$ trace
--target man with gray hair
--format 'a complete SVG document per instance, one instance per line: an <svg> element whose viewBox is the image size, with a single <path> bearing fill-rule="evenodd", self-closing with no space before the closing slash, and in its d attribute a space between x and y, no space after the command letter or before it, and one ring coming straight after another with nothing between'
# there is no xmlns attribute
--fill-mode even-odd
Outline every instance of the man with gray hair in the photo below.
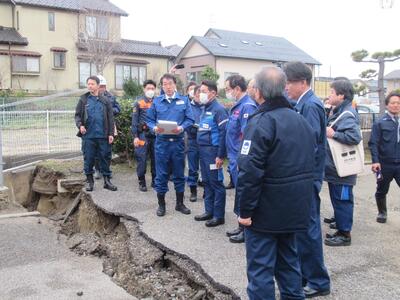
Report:
<svg viewBox="0 0 400 300"><path fill-rule="evenodd" d="M311 127L303 117L296 113L284 95L286 76L280 68L274 67L266 67L255 77L255 99L259 106L257 111L250 117L244 133L244 137L238 159L239 174L237 184L237 194L240 210L239 223L245 227L245 235L248 282L247 292L250 300L257 299L275 299L274 276L277 281L280 292L281 299L304 299L300 263L296 245L296 232L307 231L313 190L313 177L315 141Z"/></svg>

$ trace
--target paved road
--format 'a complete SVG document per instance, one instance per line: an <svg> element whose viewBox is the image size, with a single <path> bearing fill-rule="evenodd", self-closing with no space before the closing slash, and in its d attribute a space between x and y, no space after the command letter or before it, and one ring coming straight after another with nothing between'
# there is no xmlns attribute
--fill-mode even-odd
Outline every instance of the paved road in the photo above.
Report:
<svg viewBox="0 0 400 300"><path fill-rule="evenodd" d="M19 299L28 300L52 300L56 299L63 300L85 299L96 300L121 300L136 299L114 284L108 276L102 273L102 261L93 257L80 257L71 252L66 246L62 236L58 240L54 227L42 217L39 225L37 217L27 217L27 218L9 219L0 220L0 300L14 300ZM80 297L77 292L84 292Z"/></svg>
<svg viewBox="0 0 400 300"><path fill-rule="evenodd" d="M114 175L114 182L118 185L119 191L114 193L104 190L98 181L93 197L96 203L110 211L135 217L141 221L143 230L151 237L178 252L183 253L200 263L207 273L217 281L230 287L238 293L243 299L247 299L246 293L245 254L243 245L230 244L225 236L225 231L236 226L236 220L232 212L234 197L233 191L229 190L227 196L226 225L211 229L206 227L201 223L193 221L193 215L203 212L203 201L188 204L192 210L192 215L186 216L174 211L174 192L167 193L167 215L162 218L156 217L155 212L157 206L155 191L139 192L136 177L131 173L122 172ZM356 197L355 212L355 221L351 247L335 248L325 247L325 257L332 279L332 291L331 295L322 299L378 299L387 300L400 298L400 257L399 253L400 225L400 194L398 186L393 186L389 196L389 220L387 224L379 224L375 222L376 210L373 196L375 187L374 178L372 174L361 175L354 192ZM321 195L322 201L322 216L330 216L332 212L326 184ZM323 225L324 233L329 231L328 226ZM172 183L169 188L173 191Z"/></svg>

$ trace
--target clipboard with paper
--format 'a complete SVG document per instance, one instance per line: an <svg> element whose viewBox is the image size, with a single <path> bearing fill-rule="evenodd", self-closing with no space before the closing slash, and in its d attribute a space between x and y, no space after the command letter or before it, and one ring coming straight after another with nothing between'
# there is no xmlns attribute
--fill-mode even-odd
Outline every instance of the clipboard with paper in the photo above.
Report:
<svg viewBox="0 0 400 300"><path fill-rule="evenodd" d="M178 126L177 122L173 121L159 120L156 126L159 128L161 128L165 130L161 133L159 133L163 135L166 134L170 134L175 135L178 133L174 133L172 130L176 129Z"/></svg>

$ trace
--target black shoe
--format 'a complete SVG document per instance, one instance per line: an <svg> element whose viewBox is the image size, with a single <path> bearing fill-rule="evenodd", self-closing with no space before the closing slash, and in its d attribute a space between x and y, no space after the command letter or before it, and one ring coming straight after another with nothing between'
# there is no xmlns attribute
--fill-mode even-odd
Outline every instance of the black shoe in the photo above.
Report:
<svg viewBox="0 0 400 300"><path fill-rule="evenodd" d="M205 213L204 214L198 215L197 214L194 218L195 221L204 221L211 220L213 218L211 214Z"/></svg>
<svg viewBox="0 0 400 300"><path fill-rule="evenodd" d="M380 199L376 198L376 201L378 209L378 215L376 219L377 222L380 223L386 223L387 219L387 212L386 201L386 197Z"/></svg>
<svg viewBox="0 0 400 300"><path fill-rule="evenodd" d="M94 181L93 174L88 174L87 176L87 180L86 191L90 192L93 191L94 187Z"/></svg>
<svg viewBox="0 0 400 300"><path fill-rule="evenodd" d="M334 223L330 223L329 228L332 229L337 229L336 222L332 222Z"/></svg>
<svg viewBox="0 0 400 300"><path fill-rule="evenodd" d="M160 217L164 216L166 213L166 207L165 198L165 194L161 194L157 193L158 204L159 206L156 212L156 215Z"/></svg>
<svg viewBox="0 0 400 300"><path fill-rule="evenodd" d="M303 289L305 296L305 298L311 298L316 297L329 295L330 294L330 290L325 290L321 291L315 290L309 287L310 286L305 286Z"/></svg>
<svg viewBox="0 0 400 300"><path fill-rule="evenodd" d="M228 231L227 230L226 235L229 237L237 235L243 231L242 227L238 226L240 227L238 227L233 230Z"/></svg>
<svg viewBox="0 0 400 300"><path fill-rule="evenodd" d="M104 186L103 186L104 188L109 190L112 191L117 191L117 187L111 183L110 178L111 177L105 176L104 177Z"/></svg>
<svg viewBox="0 0 400 300"><path fill-rule="evenodd" d="M324 244L328 246L334 246L332 247L339 246L350 246L351 244L351 237L343 234L344 233L339 233L334 236L330 238L326 238L324 241Z"/></svg>
<svg viewBox="0 0 400 300"><path fill-rule="evenodd" d="M205 222L205 226L210 227L215 227L221 225L222 225L226 222L225 221L224 219L220 219L212 218L212 219Z"/></svg>
<svg viewBox="0 0 400 300"><path fill-rule="evenodd" d="M183 204L184 194L183 192L176 192L176 203L175 210L187 215L191 213L190 209L189 209Z"/></svg>
<svg viewBox="0 0 400 300"><path fill-rule="evenodd" d="M332 238L336 236L338 233L339 235L339 231L335 231L337 232L332 233L334 234L326 233L325 237L326 235L326 238Z"/></svg>
<svg viewBox="0 0 400 300"><path fill-rule="evenodd" d="M139 190L142 192L147 192L147 190L146 181L144 176L140 176L142 177L138 177L139 185Z"/></svg>
<svg viewBox="0 0 400 300"><path fill-rule="evenodd" d="M333 217L329 218L324 218L323 222L329 224L330 224L335 222L335 218Z"/></svg>
<svg viewBox="0 0 400 300"><path fill-rule="evenodd" d="M189 200L192 202L196 202L197 200L197 186L190 186L190 190L191 194Z"/></svg>
<svg viewBox="0 0 400 300"><path fill-rule="evenodd" d="M242 231L238 234L230 237L229 240L232 243L244 243L245 239L244 238L244 232Z"/></svg>
<svg viewBox="0 0 400 300"><path fill-rule="evenodd" d="M204 182L202 180L198 180L197 185L201 187L204 187Z"/></svg>

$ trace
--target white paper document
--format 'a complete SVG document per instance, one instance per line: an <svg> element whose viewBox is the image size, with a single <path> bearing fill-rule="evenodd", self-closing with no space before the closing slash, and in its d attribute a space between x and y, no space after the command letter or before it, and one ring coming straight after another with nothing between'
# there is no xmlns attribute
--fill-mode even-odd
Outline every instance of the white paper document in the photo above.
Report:
<svg viewBox="0 0 400 300"><path fill-rule="evenodd" d="M157 123L157 127L160 128L161 128L165 130L161 133L159 134L178 134L171 131L175 129L176 129L178 125L177 126L177 122L173 121L171 121L159 120Z"/></svg>

